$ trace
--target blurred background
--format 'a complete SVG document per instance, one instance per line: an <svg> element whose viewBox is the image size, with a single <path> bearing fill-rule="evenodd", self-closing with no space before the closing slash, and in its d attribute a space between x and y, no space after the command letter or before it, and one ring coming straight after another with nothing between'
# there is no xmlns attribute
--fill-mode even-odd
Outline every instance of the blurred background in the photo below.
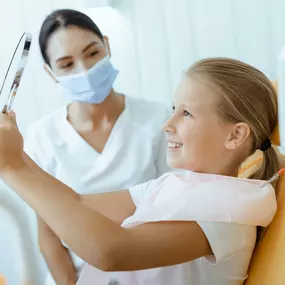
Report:
<svg viewBox="0 0 285 285"><path fill-rule="evenodd" d="M115 85L116 90L133 97L170 104L177 84L183 70L199 59L206 57L222 56L236 58L255 66L266 74L273 81L282 79L283 63L279 55L285 43L285 18L283 14L285 10L285 1L279 0L115 0L12 0L6 1L2 0L0 12L0 33L1 37L0 60L0 82L3 79L17 41L24 31L33 34L33 40L31 52L14 106L21 131L24 135L30 123L60 107L63 103L60 94L61 90L48 76L44 70L37 39L40 27L45 17L53 10L59 8L71 8L80 10L90 16L109 39L110 43L113 63L120 73ZM42 285L46 272L46 268L37 250L35 225L33 213L13 194L8 191L3 184L0 190L0 273L7 277L9 285L19 285L22 272L30 272L37 285ZM281 139L284 143L285 133L285 101L279 94Z"/></svg>

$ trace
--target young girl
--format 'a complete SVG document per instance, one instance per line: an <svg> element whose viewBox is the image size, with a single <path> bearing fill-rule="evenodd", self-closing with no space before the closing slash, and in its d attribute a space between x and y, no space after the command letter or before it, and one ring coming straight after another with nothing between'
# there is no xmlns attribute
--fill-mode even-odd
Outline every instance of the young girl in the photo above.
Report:
<svg viewBox="0 0 285 285"><path fill-rule="evenodd" d="M81 196L37 167L23 152L22 147L23 142L12 115L0 117L0 177L31 206L49 227L76 253L88 263L81 279L82 284L111 284L134 285L140 284L170 285L174 284L181 285L191 284L232 285L242 284L246 278L248 267L256 239L256 226L267 227L276 212L276 200L273 187L260 180L268 180L278 169L279 165L276 152L271 146L269 138L277 120L277 97L269 80L258 70L246 64L232 59L217 58L199 61L186 72L180 83L174 100L173 115L164 126L168 141L167 163L172 167L189 171L166 174L159 178L126 190L110 193ZM256 179L237 179L239 165L258 148L263 152L264 157L261 169L251 177Z"/></svg>

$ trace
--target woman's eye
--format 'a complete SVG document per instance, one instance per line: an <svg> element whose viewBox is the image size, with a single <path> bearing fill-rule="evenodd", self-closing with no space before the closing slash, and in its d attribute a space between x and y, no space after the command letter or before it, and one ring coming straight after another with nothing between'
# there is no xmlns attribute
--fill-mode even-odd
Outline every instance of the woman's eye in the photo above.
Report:
<svg viewBox="0 0 285 285"><path fill-rule="evenodd" d="M183 111L183 116L192 116L188 111L184 110Z"/></svg>
<svg viewBox="0 0 285 285"><path fill-rule="evenodd" d="M98 51L93 51L95 52L90 53L91 58L92 57L98 54Z"/></svg>
<svg viewBox="0 0 285 285"><path fill-rule="evenodd" d="M175 106L172 106L172 112L176 111L175 110Z"/></svg>
<svg viewBox="0 0 285 285"><path fill-rule="evenodd" d="M67 63L61 66L62 69L66 69L72 66L73 64L74 63L71 62Z"/></svg>

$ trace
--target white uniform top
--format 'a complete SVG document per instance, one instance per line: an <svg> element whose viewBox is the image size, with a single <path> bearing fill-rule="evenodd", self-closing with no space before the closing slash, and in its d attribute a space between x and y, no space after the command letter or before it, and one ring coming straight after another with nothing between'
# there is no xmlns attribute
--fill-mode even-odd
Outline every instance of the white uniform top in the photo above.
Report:
<svg viewBox="0 0 285 285"><path fill-rule="evenodd" d="M113 128L102 153L95 151L75 130L67 120L67 106L33 124L28 131L25 141L25 151L37 164L47 172L72 188L80 194L98 193L121 189L127 189L133 186L158 177L171 169L166 164L166 142L165 135L162 129L164 123L169 117L171 112L163 105L156 103L141 101L126 96L126 106ZM82 266L81 260L76 258L75 265Z"/></svg>

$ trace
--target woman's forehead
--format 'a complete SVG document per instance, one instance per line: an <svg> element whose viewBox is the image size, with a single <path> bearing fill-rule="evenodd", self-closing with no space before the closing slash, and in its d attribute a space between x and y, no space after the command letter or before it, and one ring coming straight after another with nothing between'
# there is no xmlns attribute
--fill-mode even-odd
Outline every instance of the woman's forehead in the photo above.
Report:
<svg viewBox="0 0 285 285"><path fill-rule="evenodd" d="M54 32L49 39L48 45L47 47L47 51L50 57L54 59L75 54L75 53L79 53L83 52L86 47L92 43L94 43L98 46L102 46L104 44L101 40L96 34L91 31L73 26L69 26L71 27L62 28Z"/></svg>

